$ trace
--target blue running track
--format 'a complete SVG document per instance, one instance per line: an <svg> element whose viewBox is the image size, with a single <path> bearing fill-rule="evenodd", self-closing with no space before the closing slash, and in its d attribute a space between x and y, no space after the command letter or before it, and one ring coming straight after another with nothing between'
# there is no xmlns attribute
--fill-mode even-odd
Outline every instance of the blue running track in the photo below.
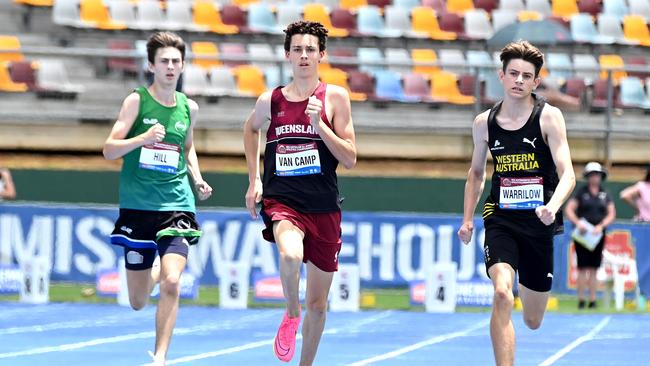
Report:
<svg viewBox="0 0 650 366"><path fill-rule="evenodd" d="M151 361L146 351L153 350L155 306L150 306L138 312L115 305L100 305L57 303L39 306L14 303L0 303L0 365L30 366L144 365ZM468 366L494 364L489 335L489 313L430 314L419 312L389 311L364 311L357 313L329 313L324 336L314 365L333 366L337 365L356 366L368 365L405 366L455 365ZM587 366L650 365L650 315L572 315L548 313L541 328L536 331L527 330L519 313L514 313L514 323L517 335L516 365L576 365ZM272 348L273 338L282 316L281 309L227 310L203 307L181 306L167 364L248 366L253 365L288 365L274 358ZM289 365L298 365L299 351Z"/></svg>

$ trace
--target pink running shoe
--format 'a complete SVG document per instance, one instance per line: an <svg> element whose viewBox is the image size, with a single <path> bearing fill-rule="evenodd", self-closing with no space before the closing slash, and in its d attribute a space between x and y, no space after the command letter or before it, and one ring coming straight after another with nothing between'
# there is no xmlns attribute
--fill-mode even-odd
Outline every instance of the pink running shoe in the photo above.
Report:
<svg viewBox="0 0 650 366"><path fill-rule="evenodd" d="M275 355L282 361L289 362L292 358L295 352L296 340L297 331L300 323L301 318L300 314L297 318L289 318L288 312L285 312L284 316L276 335L273 347Z"/></svg>

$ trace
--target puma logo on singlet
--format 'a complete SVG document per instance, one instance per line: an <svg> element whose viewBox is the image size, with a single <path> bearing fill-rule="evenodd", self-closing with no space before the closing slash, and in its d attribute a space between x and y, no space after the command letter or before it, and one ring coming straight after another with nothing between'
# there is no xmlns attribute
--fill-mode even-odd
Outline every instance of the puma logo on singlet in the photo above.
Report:
<svg viewBox="0 0 650 366"><path fill-rule="evenodd" d="M536 148L535 144L536 136L532 141L524 137L523 140L523 142L531 144L533 148Z"/></svg>
<svg viewBox="0 0 650 366"><path fill-rule="evenodd" d="M145 124L150 125L152 125L158 123L158 120L155 118L150 118L152 119L147 118L143 118L142 122Z"/></svg>

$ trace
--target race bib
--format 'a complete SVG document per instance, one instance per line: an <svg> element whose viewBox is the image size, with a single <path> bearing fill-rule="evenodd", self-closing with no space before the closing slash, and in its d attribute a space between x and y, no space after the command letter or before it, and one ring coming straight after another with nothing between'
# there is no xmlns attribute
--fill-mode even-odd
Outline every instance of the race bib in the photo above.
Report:
<svg viewBox="0 0 650 366"><path fill-rule="evenodd" d="M177 172L180 154L180 146L171 144L158 142L153 144L143 146L141 149L139 164L140 168L158 171L173 174Z"/></svg>
<svg viewBox="0 0 650 366"><path fill-rule="evenodd" d="M279 143L276 148L276 175L281 176L296 176L318 174L321 172L321 167L319 155L316 142L311 142L313 143L284 145Z"/></svg>
<svg viewBox="0 0 650 366"><path fill-rule="evenodd" d="M506 178L502 177L500 180L500 194L499 207L502 209L512 209L516 210L529 209L533 209L544 204L543 195L543 177L517 178Z"/></svg>

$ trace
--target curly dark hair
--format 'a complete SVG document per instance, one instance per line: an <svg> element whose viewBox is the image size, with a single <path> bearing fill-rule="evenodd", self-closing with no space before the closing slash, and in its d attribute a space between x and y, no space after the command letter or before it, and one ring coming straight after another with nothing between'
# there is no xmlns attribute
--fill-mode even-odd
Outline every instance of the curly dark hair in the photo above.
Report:
<svg viewBox="0 0 650 366"><path fill-rule="evenodd" d="M156 53L159 48L172 47L176 48L180 51L181 55L181 59L184 60L185 56L186 45L182 38L176 34L172 32L164 31L154 33L150 36L146 45L147 51L148 60L151 64L155 64L155 57Z"/></svg>
<svg viewBox="0 0 650 366"><path fill-rule="evenodd" d="M318 22L306 21L297 21L290 24L287 27L284 31L286 35L285 34L284 48L287 53L290 49L291 39L293 35L300 34L300 35L305 34L312 35L318 37L319 51L325 51L328 34L328 30L322 24Z"/></svg>
<svg viewBox="0 0 650 366"><path fill-rule="evenodd" d="M535 68L535 77L538 77L541 69L544 63L544 55L539 49L528 42L524 40L518 40L520 41L510 43L501 50L500 59L502 62L502 70L505 72L509 62L514 59L520 59L532 63Z"/></svg>

